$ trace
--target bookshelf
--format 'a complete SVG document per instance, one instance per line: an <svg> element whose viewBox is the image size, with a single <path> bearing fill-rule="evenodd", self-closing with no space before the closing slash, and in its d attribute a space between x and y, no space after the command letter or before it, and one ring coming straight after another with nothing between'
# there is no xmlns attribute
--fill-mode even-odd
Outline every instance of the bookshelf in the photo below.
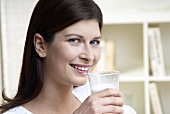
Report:
<svg viewBox="0 0 170 114"><path fill-rule="evenodd" d="M102 38L109 38L115 40L115 69L120 71L120 89L124 95L124 99L125 103L131 106L136 110L137 114L154 114L151 102L151 98L149 94L149 84L153 82L156 83L158 89L160 94L159 95L162 108L164 114L169 114L170 112L168 107L170 104L169 98L170 94L167 90L169 90L170 86L170 55L169 51L170 37L170 8L160 9L152 9L152 10L140 8L131 3L127 0L123 0L115 1L107 0L107 4L101 0L95 0L102 10L104 14L104 26L102 32ZM166 75L157 77L150 74L149 48L148 31L149 27L156 24L158 25L161 33L162 46L163 50L165 65Z"/></svg>

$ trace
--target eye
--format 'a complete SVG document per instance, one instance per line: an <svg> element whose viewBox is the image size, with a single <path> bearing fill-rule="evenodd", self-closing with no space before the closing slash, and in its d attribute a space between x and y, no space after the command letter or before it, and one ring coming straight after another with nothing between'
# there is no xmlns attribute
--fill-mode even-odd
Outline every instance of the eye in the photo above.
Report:
<svg viewBox="0 0 170 114"><path fill-rule="evenodd" d="M96 45L100 45L100 41L98 40L93 40L89 42L91 43L89 44Z"/></svg>
<svg viewBox="0 0 170 114"><path fill-rule="evenodd" d="M81 44L81 40L77 38L70 38L68 41L70 44L76 46Z"/></svg>
<svg viewBox="0 0 170 114"><path fill-rule="evenodd" d="M79 41L80 40L76 38L73 38L68 40L70 43L78 43Z"/></svg>

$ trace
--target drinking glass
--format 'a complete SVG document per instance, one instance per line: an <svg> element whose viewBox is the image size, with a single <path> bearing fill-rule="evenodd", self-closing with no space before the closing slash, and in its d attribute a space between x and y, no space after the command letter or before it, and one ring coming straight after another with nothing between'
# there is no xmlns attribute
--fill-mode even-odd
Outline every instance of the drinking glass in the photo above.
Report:
<svg viewBox="0 0 170 114"><path fill-rule="evenodd" d="M115 88L119 89L119 71L101 71L99 72L100 71L91 73L88 74L89 78L89 82L92 94L107 88Z"/></svg>

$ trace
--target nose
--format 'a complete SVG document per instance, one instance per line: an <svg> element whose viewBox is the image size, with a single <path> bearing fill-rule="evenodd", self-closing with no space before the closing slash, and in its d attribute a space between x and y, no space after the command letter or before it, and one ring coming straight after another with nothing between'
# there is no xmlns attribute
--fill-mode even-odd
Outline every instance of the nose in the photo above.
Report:
<svg viewBox="0 0 170 114"><path fill-rule="evenodd" d="M91 48L90 44L86 44L88 45L84 45L82 51L82 53L80 53L80 58L85 60L89 62L92 62L94 59L94 51L92 47Z"/></svg>

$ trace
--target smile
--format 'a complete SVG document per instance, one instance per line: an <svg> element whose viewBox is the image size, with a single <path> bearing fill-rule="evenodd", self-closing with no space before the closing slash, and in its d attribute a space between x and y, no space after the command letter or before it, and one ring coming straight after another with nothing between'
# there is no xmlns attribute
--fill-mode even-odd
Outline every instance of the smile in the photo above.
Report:
<svg viewBox="0 0 170 114"><path fill-rule="evenodd" d="M87 71L89 70L89 67L84 67L73 65L71 65L72 67L78 70Z"/></svg>
<svg viewBox="0 0 170 114"><path fill-rule="evenodd" d="M71 64L71 66L79 72L85 74L87 74L89 69L89 65L88 67L84 66L80 66Z"/></svg>

